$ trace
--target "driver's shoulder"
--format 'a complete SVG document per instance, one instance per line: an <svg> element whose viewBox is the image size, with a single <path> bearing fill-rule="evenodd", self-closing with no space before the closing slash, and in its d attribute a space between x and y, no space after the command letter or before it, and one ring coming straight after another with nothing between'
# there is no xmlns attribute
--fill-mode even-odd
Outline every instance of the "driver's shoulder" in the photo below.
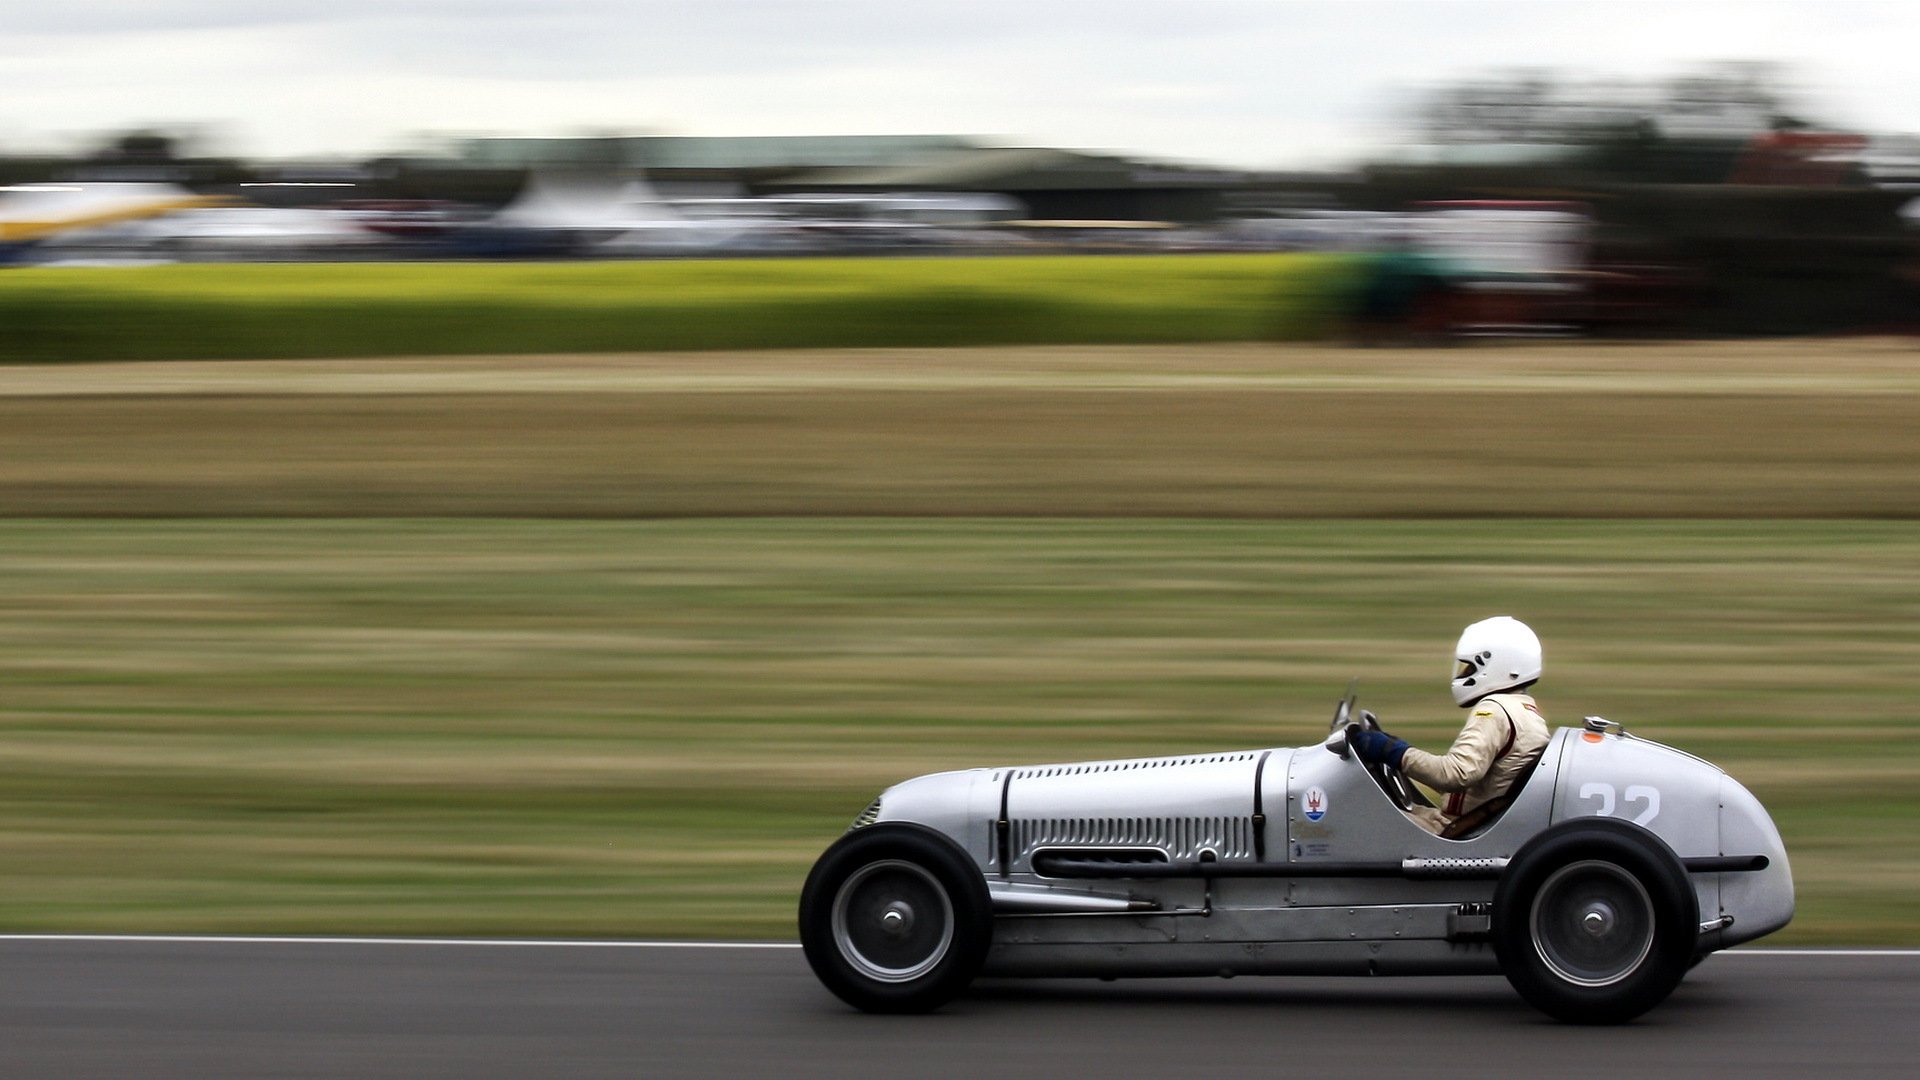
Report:
<svg viewBox="0 0 1920 1080"><path fill-rule="evenodd" d="M1475 705L1476 716L1481 709L1491 708L1519 726L1546 729L1549 725L1543 711L1531 695L1523 693L1500 693L1487 696Z"/></svg>

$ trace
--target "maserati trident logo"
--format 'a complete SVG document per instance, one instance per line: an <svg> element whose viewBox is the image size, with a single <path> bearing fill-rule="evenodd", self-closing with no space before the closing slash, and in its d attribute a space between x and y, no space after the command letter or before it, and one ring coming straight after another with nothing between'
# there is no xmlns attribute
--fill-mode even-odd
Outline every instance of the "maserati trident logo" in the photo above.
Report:
<svg viewBox="0 0 1920 1080"><path fill-rule="evenodd" d="M1327 798L1325 792L1318 787L1312 787L1307 790L1303 797L1303 812L1307 820L1311 822L1318 822L1324 817L1327 811Z"/></svg>

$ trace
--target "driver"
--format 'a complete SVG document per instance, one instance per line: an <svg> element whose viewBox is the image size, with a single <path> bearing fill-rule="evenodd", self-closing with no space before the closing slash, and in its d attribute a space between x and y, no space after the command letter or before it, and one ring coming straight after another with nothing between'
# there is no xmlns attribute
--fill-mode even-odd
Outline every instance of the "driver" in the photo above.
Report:
<svg viewBox="0 0 1920 1080"><path fill-rule="evenodd" d="M1505 793L1536 761L1551 738L1544 717L1531 696L1523 692L1542 676L1542 648L1532 629L1510 616L1498 616L1469 625L1459 638L1451 687L1455 703L1472 711L1447 753L1432 755L1378 729L1357 732L1354 749L1365 762L1387 765L1447 796L1443 807L1415 806L1406 811L1418 824L1437 834L1453 821Z"/></svg>

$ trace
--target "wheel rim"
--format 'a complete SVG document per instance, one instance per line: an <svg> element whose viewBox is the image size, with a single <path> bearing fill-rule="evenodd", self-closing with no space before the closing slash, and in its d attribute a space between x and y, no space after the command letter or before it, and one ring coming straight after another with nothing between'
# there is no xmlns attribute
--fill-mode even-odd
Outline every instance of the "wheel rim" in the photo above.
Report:
<svg viewBox="0 0 1920 1080"><path fill-rule="evenodd" d="M1536 893L1531 912L1532 939L1540 959L1560 978L1582 987L1604 987L1618 983L1636 972L1652 950L1656 916L1648 892L1635 876L1615 864L1596 860L1573 863L1552 874Z"/></svg>
<svg viewBox="0 0 1920 1080"><path fill-rule="evenodd" d="M936 967L950 950L953 937L953 909L945 889L931 873L919 865L899 860L885 860L863 866L842 884L835 897L832 913L832 930L838 952L862 975L880 982L899 983L917 979Z"/></svg>

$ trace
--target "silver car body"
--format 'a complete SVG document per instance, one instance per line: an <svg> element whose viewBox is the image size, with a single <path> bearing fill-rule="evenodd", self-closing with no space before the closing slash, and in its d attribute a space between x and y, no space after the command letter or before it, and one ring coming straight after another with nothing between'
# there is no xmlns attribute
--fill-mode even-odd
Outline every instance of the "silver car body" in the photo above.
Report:
<svg viewBox="0 0 1920 1080"><path fill-rule="evenodd" d="M967 852L985 877L996 915L987 975L1445 974L1496 973L1501 970L1488 937L1489 907L1500 871L1528 839L1557 823L1581 817L1616 817L1641 825L1664 841L1687 867L1698 903L1701 955L1775 931L1791 920L1795 898L1784 846L1768 814L1744 787L1707 761L1592 721L1585 729L1557 729L1510 807L1479 834L1453 841L1430 834L1410 820L1336 733L1324 744L1204 755L958 771L924 776L888 788L860 822L911 822L943 833ZM1205 876L1063 876L1062 867L1132 859L1209 868Z"/></svg>

